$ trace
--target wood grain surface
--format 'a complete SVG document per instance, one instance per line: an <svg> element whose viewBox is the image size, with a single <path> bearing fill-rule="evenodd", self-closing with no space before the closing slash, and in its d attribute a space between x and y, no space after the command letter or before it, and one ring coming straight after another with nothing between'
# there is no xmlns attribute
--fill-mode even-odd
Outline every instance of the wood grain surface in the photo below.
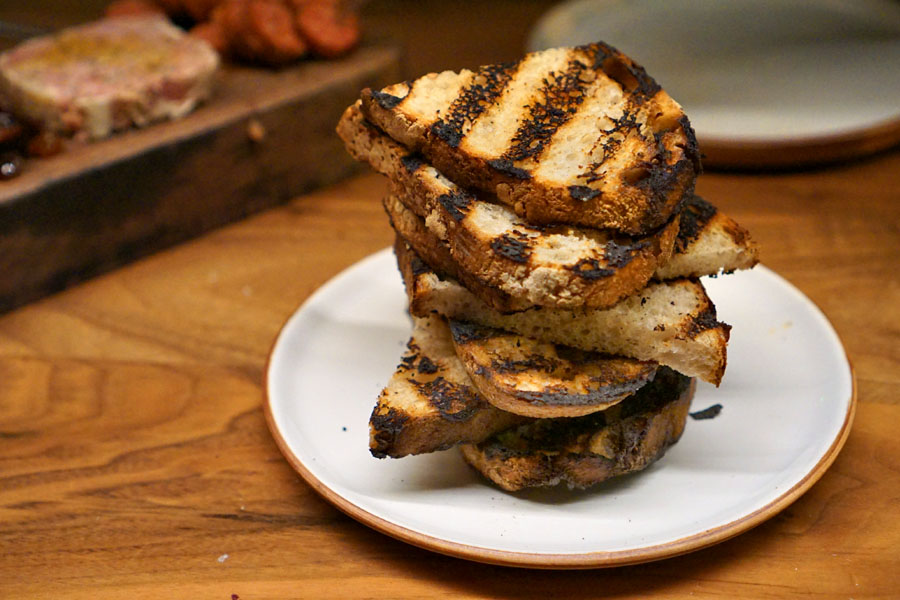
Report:
<svg viewBox="0 0 900 600"><path fill-rule="evenodd" d="M435 554L386 537L344 516L302 482L278 451L264 423L262 382L266 358L280 326L308 295L342 269L391 242L392 235L380 205L385 182L370 173L309 194L0 317L0 599L209 598L231 600L290 598L798 598L897 598L900 587L900 190L900 151L825 169L779 173L706 173L698 181L698 191L750 229L762 248L763 262L796 285L824 311L843 340L857 375L859 406L848 442L828 472L800 499L771 520L731 540L691 554L654 563L616 569L555 572L484 565ZM433 68L516 56L527 21L549 2L445 3L384 1L365 5L379 25L407 32L409 76ZM511 22L503 16L514 4L525 7ZM487 39L481 53L473 44Z"/></svg>
<svg viewBox="0 0 900 600"><path fill-rule="evenodd" d="M386 85L399 79L397 49L369 45L338 61L310 61L278 71L225 64L219 75L213 97L184 118L126 132L48 158L26 160L21 176L0 183L0 266L0 312L62 288L119 265L289 199L308 190L340 180L359 170L333 129L344 107L357 98L360 87Z"/></svg>
<svg viewBox="0 0 900 600"><path fill-rule="evenodd" d="M841 335L858 376L859 408L848 442L830 470L806 495L772 520L728 542L685 556L640 566L584 572L529 571L471 563L408 546L358 524L327 504L299 479L277 450L264 424L262 380L267 353L282 323L311 292L346 266L391 242L391 233L379 202L385 183L375 175L358 176L0 317L0 598L202 597L207 598L485 598L643 596L653 593L669 597L894 597L900 588L900 444L898 440L900 373L900 199L897 192L900 151L841 167L790 174L704 174L698 182L699 191L749 228L762 246L764 262L791 281L821 307Z"/></svg>

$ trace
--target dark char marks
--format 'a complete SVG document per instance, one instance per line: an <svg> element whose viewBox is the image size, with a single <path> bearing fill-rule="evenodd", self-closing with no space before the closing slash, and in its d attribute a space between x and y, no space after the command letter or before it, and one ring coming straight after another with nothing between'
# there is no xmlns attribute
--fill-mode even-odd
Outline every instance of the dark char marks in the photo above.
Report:
<svg viewBox="0 0 900 600"><path fill-rule="evenodd" d="M379 404L375 408L370 420L373 431L373 439L374 443L370 449L371 454L377 458L383 458L387 457L396 440L401 433L408 417L400 412L393 408L388 408L387 411L379 410L383 406Z"/></svg>
<svg viewBox="0 0 900 600"><path fill-rule="evenodd" d="M498 255L504 258L520 264L526 264L531 256L531 249L525 241L518 239L507 233L505 233L498 238L492 240L490 245L492 250Z"/></svg>
<svg viewBox="0 0 900 600"><path fill-rule="evenodd" d="M469 209L471 205L473 198L462 191L455 192L441 195L438 200L443 207L452 218L457 222L462 221Z"/></svg>
<svg viewBox="0 0 900 600"><path fill-rule="evenodd" d="M449 324L450 330L454 340L457 343L466 343L464 342L486 339L492 336L492 329L477 325L471 322L453 319L449 319Z"/></svg>
<svg viewBox="0 0 900 600"><path fill-rule="evenodd" d="M712 204L695 195L687 200L681 214L679 229L675 244L676 251L683 252L692 242L696 240L712 219L717 214L717 210Z"/></svg>
<svg viewBox="0 0 900 600"><path fill-rule="evenodd" d="M569 62L564 71L558 73L550 72L545 79L542 87L536 95L537 100L528 107L528 115L518 128L502 158L514 162L540 156L556 131L574 115L585 98L584 92L593 78L593 73L588 74L592 67L579 59L574 59ZM583 58L589 62L595 58L598 46L592 45L581 47Z"/></svg>
<svg viewBox="0 0 900 600"><path fill-rule="evenodd" d="M485 110L492 105L503 92L518 67L518 63L502 63L483 67L473 75L471 82L461 91L459 96L451 103L446 116L433 124L431 129L432 133L452 147L457 147L472 125Z"/></svg>
<svg viewBox="0 0 900 600"><path fill-rule="evenodd" d="M411 174L419 170L425 162L423 157L418 154L408 154L403 156L402 156L400 160L405 169Z"/></svg>
<svg viewBox="0 0 900 600"><path fill-rule="evenodd" d="M604 268L596 258L583 258L569 268L576 274L586 280L593 281L612 276L616 269Z"/></svg>
<svg viewBox="0 0 900 600"><path fill-rule="evenodd" d="M601 194L600 190L598 190L582 185L571 185L568 189L571 196L574 200L583 201L587 201L593 199Z"/></svg>
<svg viewBox="0 0 900 600"><path fill-rule="evenodd" d="M500 173L507 175L516 179L525 180L529 179L531 176L529 172L519 167L515 167L512 161L508 159L502 158L487 161L488 166Z"/></svg>
<svg viewBox="0 0 900 600"><path fill-rule="evenodd" d="M387 110L391 110L400 104L404 98L400 97L380 91L371 91L371 95L378 105Z"/></svg>
<svg viewBox="0 0 900 600"><path fill-rule="evenodd" d="M649 242L645 241L624 243L619 243L613 240L609 240L606 245L605 250L606 263L611 267L619 269L624 267L631 262L637 253L641 250L649 246Z"/></svg>
<svg viewBox="0 0 900 600"><path fill-rule="evenodd" d="M686 333L689 337L693 338L707 330L716 328L721 326L724 330L727 341L731 326L717 320L716 312L714 306L711 304L693 319Z"/></svg>
<svg viewBox="0 0 900 600"><path fill-rule="evenodd" d="M482 405L482 401L470 388L453 384L442 377L438 377L433 380L425 383L415 382L423 394L428 398L430 403L437 409L443 419L450 422L463 422L472 418Z"/></svg>

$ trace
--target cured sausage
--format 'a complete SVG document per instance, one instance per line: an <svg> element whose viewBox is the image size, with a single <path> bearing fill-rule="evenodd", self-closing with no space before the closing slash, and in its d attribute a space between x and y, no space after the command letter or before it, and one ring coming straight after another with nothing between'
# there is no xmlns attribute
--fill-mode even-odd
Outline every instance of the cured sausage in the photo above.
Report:
<svg viewBox="0 0 900 600"><path fill-rule="evenodd" d="M293 15L287 5L279 0L226 0L217 6L212 15L213 21L221 26L229 43L229 50L236 56L249 60L272 65L279 65L298 59L306 53L307 47L293 25Z"/></svg>
<svg viewBox="0 0 900 600"><path fill-rule="evenodd" d="M357 14L347 9L339 0L291 0L295 7L297 27L314 54L326 58L332 58L344 54L356 46L360 38L360 28Z"/></svg>
<svg viewBox="0 0 900 600"><path fill-rule="evenodd" d="M207 42L219 53L224 56L228 54L229 50L230 42L226 33L220 23L213 21L197 24L189 30L190 35L194 36Z"/></svg>
<svg viewBox="0 0 900 600"><path fill-rule="evenodd" d="M157 4L150 0L114 0L105 8L105 16L108 18L155 14L165 15L164 10Z"/></svg>
<svg viewBox="0 0 900 600"><path fill-rule="evenodd" d="M185 13L193 19L196 23L201 24L209 19L212 12L221 0L180 0L181 7Z"/></svg>

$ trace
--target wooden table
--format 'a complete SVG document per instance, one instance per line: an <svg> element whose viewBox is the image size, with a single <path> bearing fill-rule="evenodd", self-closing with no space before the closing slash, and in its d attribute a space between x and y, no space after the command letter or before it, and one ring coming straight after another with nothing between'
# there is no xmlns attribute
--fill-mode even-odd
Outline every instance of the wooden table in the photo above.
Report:
<svg viewBox="0 0 900 600"><path fill-rule="evenodd" d="M525 570L479 564L435 554L386 537L350 519L324 501L298 477L277 450L264 423L262 379L267 355L280 326L306 297L343 268L390 243L392 235L378 200L386 187L379 177L365 173L0 317L0 598L426 598L660 596L675 597L895 597L900 591L900 285L900 150L853 164L792 174L703 174L698 191L750 229L762 246L764 262L803 290L826 313L844 341L857 375L859 407L848 442L832 467L807 494L772 520L725 543L685 556L644 565L605 570L561 572Z"/></svg>

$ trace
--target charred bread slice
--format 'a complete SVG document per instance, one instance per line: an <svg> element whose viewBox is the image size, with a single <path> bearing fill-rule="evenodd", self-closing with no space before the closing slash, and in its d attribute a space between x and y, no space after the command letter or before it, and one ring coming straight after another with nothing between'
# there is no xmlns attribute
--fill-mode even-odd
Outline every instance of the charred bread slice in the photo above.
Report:
<svg viewBox="0 0 900 600"><path fill-rule="evenodd" d="M564 483L573 488L585 488L619 475L643 470L660 458L682 436L695 386L693 380L666 368L660 368L655 380L643 387L633 396L605 411L573 419L539 419L497 434L479 444L465 444L460 447L464 459L478 471L504 490L514 491L529 487L552 486Z"/></svg>
<svg viewBox="0 0 900 600"><path fill-rule="evenodd" d="M487 304L499 312L506 313L524 310L534 305L526 299L513 297L498 288L487 285L459 266L450 254L450 250L426 229L424 220L420 218L407 209L393 197L389 195L382 200L392 226L396 232L395 251L398 257L402 256L405 260L424 261L424 266L409 267L418 270L426 265L457 280ZM397 245L409 246L413 249L411 253L396 249Z"/></svg>
<svg viewBox="0 0 900 600"><path fill-rule="evenodd" d="M460 320L449 320L455 350L480 394L493 405L503 410L535 418L578 417L605 409L625 399L653 378L658 368L655 362L583 351Z"/></svg>
<svg viewBox="0 0 900 600"><path fill-rule="evenodd" d="M679 231L675 241L674 251L670 260L658 268L654 276L658 281L682 277L697 277L732 272L736 270L753 268L759 261L758 246L751 238L749 232L732 219L722 213L710 203L696 195L688 199L680 215Z"/></svg>
<svg viewBox="0 0 900 600"><path fill-rule="evenodd" d="M483 325L515 332L539 340L572 346L580 349L656 361L687 375L718 385L724 373L730 326L717 321L715 307L698 280L680 279L664 282L652 283L638 293L608 309L572 310L538 307L510 314L502 314L492 309L455 280L441 277L423 263L399 256L398 261L408 294L411 314L422 316L435 312L446 317L471 321ZM398 249L401 254L412 249L402 246Z"/></svg>
<svg viewBox="0 0 900 600"><path fill-rule="evenodd" d="M563 223L613 229L638 236L655 230L678 212L683 198L689 195L700 169L698 149L692 128L682 110L638 64L603 42L572 48L557 48L529 54L517 62L485 66L473 71L432 73L416 80L362 93L362 109L367 118L400 144L425 155L434 166L458 184L490 192L532 224Z"/></svg>
<svg viewBox="0 0 900 600"><path fill-rule="evenodd" d="M607 307L645 286L658 267L670 259L678 227L678 214L648 235L628 236L591 228L560 225L533 226L516 215L509 207L480 199L451 182L433 167L366 123L355 105L346 110L337 128L351 153L391 179L391 199L385 203L389 213L397 221L400 203L425 221L428 230L444 244L461 268L486 285L497 287L517 298L527 299L532 305L567 307L585 306L595 308Z"/></svg>
<svg viewBox="0 0 900 600"><path fill-rule="evenodd" d="M460 442L477 442L496 432L525 421L523 417L499 410L480 397L455 353L447 324L436 315L416 320L413 332L399 366L380 395L370 418L370 451L376 458L397 457L446 449Z"/></svg>

